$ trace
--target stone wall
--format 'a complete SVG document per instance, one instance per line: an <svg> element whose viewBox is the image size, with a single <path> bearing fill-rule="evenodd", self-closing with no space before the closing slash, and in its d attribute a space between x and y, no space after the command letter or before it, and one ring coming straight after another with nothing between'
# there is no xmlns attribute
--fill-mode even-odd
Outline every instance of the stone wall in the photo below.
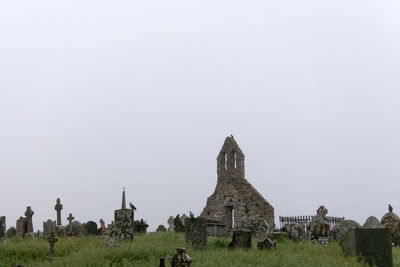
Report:
<svg viewBox="0 0 400 267"><path fill-rule="evenodd" d="M239 147L233 137L227 137L221 150L217 158L217 173L218 175L217 184L214 192L207 200L206 206L201 214L201 217L226 223L228 228L232 223L232 219L228 215L227 209L234 207L232 212L235 223L246 218L263 217L269 225L271 230L275 229L274 218L274 209L263 197L245 178L244 155Z"/></svg>

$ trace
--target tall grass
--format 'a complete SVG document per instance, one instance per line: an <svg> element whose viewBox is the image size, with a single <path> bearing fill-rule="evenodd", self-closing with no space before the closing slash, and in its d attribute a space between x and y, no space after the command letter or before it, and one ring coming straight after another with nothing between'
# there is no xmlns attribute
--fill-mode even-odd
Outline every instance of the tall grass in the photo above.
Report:
<svg viewBox="0 0 400 267"><path fill-rule="evenodd" d="M202 250L194 249L185 243L183 234L153 233L149 234L136 236L134 242L120 242L118 246L113 248L106 248L104 238L76 238L70 239L60 238L54 248L54 256L52 264L43 259L48 255L49 247L48 242L42 239L34 240L26 240L16 239L8 240L0 244L0 266L14 266L18 264L25 266L125 266L155 267L159 265L159 258L165 258L167 254L172 256L177 247L186 247L188 254L194 259L192 267L237 266L323 266L366 266L361 263L357 263L355 258L342 256L341 247L333 241L329 246L315 244L305 240L297 243L286 240L279 243L276 250L258 250L254 245L249 251L230 251L226 248L230 240L223 238L208 238L208 248ZM393 248L395 265L400 266L400 248Z"/></svg>

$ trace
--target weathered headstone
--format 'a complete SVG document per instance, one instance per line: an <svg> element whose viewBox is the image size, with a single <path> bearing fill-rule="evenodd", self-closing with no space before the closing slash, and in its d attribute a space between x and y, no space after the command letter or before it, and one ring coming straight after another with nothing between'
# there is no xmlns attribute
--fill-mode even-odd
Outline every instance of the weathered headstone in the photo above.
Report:
<svg viewBox="0 0 400 267"><path fill-rule="evenodd" d="M72 213L69 213L69 217L68 215L67 219L69 222L69 226L68 235L71 236L72 236L72 221L75 219L72 215Z"/></svg>
<svg viewBox="0 0 400 267"><path fill-rule="evenodd" d="M89 235L97 235L97 224L93 221L88 221L85 226L86 228L86 233Z"/></svg>
<svg viewBox="0 0 400 267"><path fill-rule="evenodd" d="M125 190L123 190L122 201L121 209L117 210L115 210L114 215L114 219L113 234L116 239L121 240L126 240L133 241L135 229L134 220L134 209L128 209L126 208L125 199Z"/></svg>
<svg viewBox="0 0 400 267"><path fill-rule="evenodd" d="M63 208L63 206L60 201L60 198L57 198L56 202L55 209L57 213L57 226L62 226L61 217L61 211Z"/></svg>
<svg viewBox="0 0 400 267"><path fill-rule="evenodd" d="M6 218L5 216L1 216L0 219L0 239L5 237L6 231Z"/></svg>
<svg viewBox="0 0 400 267"><path fill-rule="evenodd" d="M304 229L299 225L294 223L290 223L285 225L285 231L287 234L287 238L293 241L298 241L305 237Z"/></svg>
<svg viewBox="0 0 400 267"><path fill-rule="evenodd" d="M262 242L266 239L268 234L271 230L270 231L270 227L267 222L263 217L244 217L239 219L238 219L236 223L235 224L237 229L246 230L250 231L251 233L252 240L256 241L257 242Z"/></svg>
<svg viewBox="0 0 400 267"><path fill-rule="evenodd" d="M356 229L360 227L360 224L353 220L344 220L338 224L335 228L336 232L336 238L339 242L339 244L341 243L344 237L345 233L351 229Z"/></svg>
<svg viewBox="0 0 400 267"><path fill-rule="evenodd" d="M161 225L160 224L156 230L156 232L166 232L166 230L165 226Z"/></svg>
<svg viewBox="0 0 400 267"><path fill-rule="evenodd" d="M21 237L22 238L26 232L26 219L22 217L20 217L16 222L16 235L17 237Z"/></svg>
<svg viewBox="0 0 400 267"><path fill-rule="evenodd" d="M307 231L308 237L310 240L317 241L321 243L326 243L329 238L330 225L329 224L325 219L325 215L326 215L328 211L324 206L320 206L317 211L317 215L312 217L312 221L307 224Z"/></svg>
<svg viewBox="0 0 400 267"><path fill-rule="evenodd" d="M56 239L54 232L51 232L50 237L46 239L49 243L49 254L46 258L47 260L52 261L53 254L54 250L54 246L58 239L57 237Z"/></svg>
<svg viewBox="0 0 400 267"><path fill-rule="evenodd" d="M374 266L381 267L393 267L393 261L391 239L390 229L386 228L360 228L356 229L350 229L345 235L341 245L344 256L357 256L359 261L364 260L369 264Z"/></svg>
<svg viewBox="0 0 400 267"><path fill-rule="evenodd" d="M168 222L168 232L175 232L174 219L173 215L172 217L171 215L168 219L167 224Z"/></svg>
<svg viewBox="0 0 400 267"><path fill-rule="evenodd" d="M185 221L185 238L186 242L191 242L192 246L196 248L203 248L207 247L207 222L206 218L186 218Z"/></svg>
<svg viewBox="0 0 400 267"><path fill-rule="evenodd" d="M71 235L77 237L81 237L83 236L83 232L87 230L86 229L82 229L82 224L78 221L76 220L71 223L72 232Z"/></svg>
<svg viewBox="0 0 400 267"><path fill-rule="evenodd" d="M45 222L43 222L43 234L46 236L48 236L52 233L50 232L55 232L57 231L56 222L57 221L51 221L53 220L49 219Z"/></svg>
<svg viewBox="0 0 400 267"><path fill-rule="evenodd" d="M14 227L10 227L7 231L6 234L6 238L12 238L16 236L16 229Z"/></svg>
<svg viewBox="0 0 400 267"><path fill-rule="evenodd" d="M187 256L186 249L184 248L177 248L175 253L173 257L170 257L171 267L190 267L193 260L188 254Z"/></svg>
<svg viewBox="0 0 400 267"><path fill-rule="evenodd" d="M258 249L262 250L266 249L270 249L274 248L275 250L277 242L268 238L267 238L263 241L259 241L257 244Z"/></svg>
<svg viewBox="0 0 400 267"><path fill-rule="evenodd" d="M391 205L389 205L389 212L384 215L381 220L381 224L385 226L384 227L391 229L392 243L395 245L399 245L400 243L400 219L394 212L393 214L393 209Z"/></svg>
<svg viewBox="0 0 400 267"><path fill-rule="evenodd" d="M365 228L384 228L384 227L379 221L376 217L372 216L370 216L370 218L369 216L365 222L362 227Z"/></svg>
<svg viewBox="0 0 400 267"><path fill-rule="evenodd" d="M179 213L175 218L174 221L174 231L177 232L185 232L185 227L180 219Z"/></svg>
<svg viewBox="0 0 400 267"><path fill-rule="evenodd" d="M26 219L25 217L26 223L26 232L28 233L32 233L33 231L33 227L32 216L34 215L34 211L32 210L30 206L28 206L25 213Z"/></svg>
<svg viewBox="0 0 400 267"><path fill-rule="evenodd" d="M228 244L228 248L231 249L235 249L240 248L246 250L250 248L251 248L251 233L250 231L242 230L234 230L233 232L232 241Z"/></svg>

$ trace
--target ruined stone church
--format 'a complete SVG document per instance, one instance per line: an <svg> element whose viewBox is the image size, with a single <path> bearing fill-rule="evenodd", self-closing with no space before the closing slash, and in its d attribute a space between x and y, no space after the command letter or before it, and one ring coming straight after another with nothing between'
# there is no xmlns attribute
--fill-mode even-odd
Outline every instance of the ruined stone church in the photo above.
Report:
<svg viewBox="0 0 400 267"><path fill-rule="evenodd" d="M220 222L227 226L229 231L232 225L236 226L239 222L248 218L260 217L265 219L272 230L275 226L274 221L274 209L263 197L245 178L244 154L232 136L226 138L221 150L218 155L217 160L217 184L214 192L207 200L206 206L202 212L200 217L205 217L209 221Z"/></svg>

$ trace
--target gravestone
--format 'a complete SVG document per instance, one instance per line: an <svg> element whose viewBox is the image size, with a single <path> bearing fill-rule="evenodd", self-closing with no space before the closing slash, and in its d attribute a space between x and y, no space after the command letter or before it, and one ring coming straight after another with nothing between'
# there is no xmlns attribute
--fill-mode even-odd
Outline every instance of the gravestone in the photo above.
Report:
<svg viewBox="0 0 400 267"><path fill-rule="evenodd" d="M300 226L299 225L294 223L290 223L285 225L285 231L287 234L287 238L293 241L298 241L305 237L304 229Z"/></svg>
<svg viewBox="0 0 400 267"><path fill-rule="evenodd" d="M393 214L393 209L391 205L389 205L389 212L384 215L381 220L381 224L385 227L391 229L392 243L395 245L399 245L400 243L400 219L394 212Z"/></svg>
<svg viewBox="0 0 400 267"><path fill-rule="evenodd" d="M193 260L186 252L186 249L184 248L177 248L175 253L173 257L169 257L170 263L171 263L171 267L190 267Z"/></svg>
<svg viewBox="0 0 400 267"><path fill-rule="evenodd" d="M174 221L174 232L185 232L185 227L180 219L179 213L175 218Z"/></svg>
<svg viewBox="0 0 400 267"><path fill-rule="evenodd" d="M207 219L205 218L186 218L185 221L185 241L187 242L191 242L192 246L195 248L203 248L207 247Z"/></svg>
<svg viewBox="0 0 400 267"><path fill-rule="evenodd" d="M93 235L97 235L97 225L96 223L92 221L88 221L85 226L87 228L85 229L87 234L93 236Z"/></svg>
<svg viewBox="0 0 400 267"><path fill-rule="evenodd" d="M16 236L16 229L15 227L11 227L7 230L6 234L6 238L12 238Z"/></svg>
<svg viewBox="0 0 400 267"><path fill-rule="evenodd" d="M5 216L1 216L0 219L0 239L5 237L6 231L6 218Z"/></svg>
<svg viewBox="0 0 400 267"><path fill-rule="evenodd" d="M373 265L379 267L392 267L393 265L392 247L390 229L386 228L360 228L356 229L350 229L345 235L341 245L344 256L357 256L358 261L365 260L368 264Z"/></svg>
<svg viewBox="0 0 400 267"><path fill-rule="evenodd" d="M335 230L336 234L336 238L339 242L339 244L341 243L343 239L346 232L351 229L356 229L360 227L360 224L353 220L344 220L337 225L336 224Z"/></svg>
<svg viewBox="0 0 400 267"><path fill-rule="evenodd" d="M312 217L312 221L308 223L306 227L307 229L308 237L310 240L317 241L321 243L326 243L327 240L329 240L329 235L330 227L329 223L325 220L325 217L328 212L328 210L322 205L318 208L317 213L317 215Z"/></svg>
<svg viewBox="0 0 400 267"><path fill-rule="evenodd" d="M159 225L157 229L156 228L156 232L166 232L166 228L162 225Z"/></svg>
<svg viewBox="0 0 400 267"><path fill-rule="evenodd" d="M150 226L142 219L139 221L134 221L134 225L135 233L141 234L143 233L147 233L147 228Z"/></svg>
<svg viewBox="0 0 400 267"><path fill-rule="evenodd" d="M251 248L251 233L250 231L242 230L234 230L233 232L232 241L228 244L228 248L231 249L236 249L238 248L246 250L250 248Z"/></svg>
<svg viewBox="0 0 400 267"><path fill-rule="evenodd" d="M32 210L30 206L28 206L24 215L27 217L25 218L26 224L26 232L29 233L33 233L33 227L32 216L34 215L34 211Z"/></svg>
<svg viewBox="0 0 400 267"><path fill-rule="evenodd" d="M134 218L134 209L128 209L126 208L125 199L125 190L123 189L121 209L117 210L114 211L113 235L117 240L126 240L133 241L135 229Z"/></svg>
<svg viewBox="0 0 400 267"><path fill-rule="evenodd" d="M72 221L75 219L72 215L72 213L69 213L69 217L68 215L67 220L69 221L68 234L70 236L72 236Z"/></svg>
<svg viewBox="0 0 400 267"><path fill-rule="evenodd" d="M49 255L45 258L51 262L52 260L54 248L55 243L57 242L58 238L55 237L55 233L53 232L51 232L50 237L46 239L49 243Z"/></svg>
<svg viewBox="0 0 400 267"><path fill-rule="evenodd" d="M320 216L325 219L325 217L328 212L328 210L322 205L318 208L317 213L317 215Z"/></svg>
<svg viewBox="0 0 400 267"><path fill-rule="evenodd" d="M372 216L370 216L370 218L369 216L363 225L363 228L384 228L384 227L379 221L376 217Z"/></svg>
<svg viewBox="0 0 400 267"><path fill-rule="evenodd" d="M252 240L256 241L257 242L262 242L266 239L268 234L271 230L270 231L270 227L267 222L263 217L244 217L236 220L235 223L237 229L246 230L250 231L251 233Z"/></svg>
<svg viewBox="0 0 400 267"><path fill-rule="evenodd" d="M43 222L43 234L46 236L48 236L52 233L50 232L55 232L57 231L56 222L57 221L51 221L53 220L49 219L45 222Z"/></svg>
<svg viewBox="0 0 400 267"><path fill-rule="evenodd" d="M76 220L72 222L71 227L72 225L72 230L71 235L77 237L81 237L83 236L83 232L87 230L86 229L82 229L82 225L78 220L77 222Z"/></svg>
<svg viewBox="0 0 400 267"><path fill-rule="evenodd" d="M63 206L60 201L60 198L57 198L56 202L55 209L57 213L57 226L62 226L61 217L61 211L63 208Z"/></svg>
<svg viewBox="0 0 400 267"><path fill-rule="evenodd" d="M172 216L170 216L167 222L168 224L168 232L175 232L174 219L174 217Z"/></svg>
<svg viewBox="0 0 400 267"><path fill-rule="evenodd" d="M16 222L16 235L17 237L21 237L22 238L26 232L26 219L22 217L20 217Z"/></svg>
<svg viewBox="0 0 400 267"><path fill-rule="evenodd" d="M276 249L276 246L277 242L268 238L267 238L263 241L261 241L257 243L257 248L261 250L268 249L272 249L272 248Z"/></svg>

